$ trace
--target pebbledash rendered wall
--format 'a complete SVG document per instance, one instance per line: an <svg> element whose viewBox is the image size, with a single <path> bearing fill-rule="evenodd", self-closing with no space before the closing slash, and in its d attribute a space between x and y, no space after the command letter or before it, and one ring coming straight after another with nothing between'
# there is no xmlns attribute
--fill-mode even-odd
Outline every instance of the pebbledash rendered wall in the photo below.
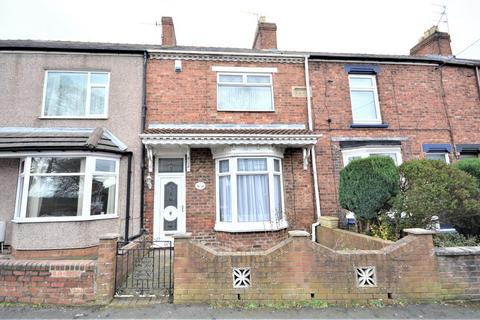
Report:
<svg viewBox="0 0 480 320"><path fill-rule="evenodd" d="M480 286L478 259L478 252L468 258L461 256L437 257L433 244L431 232L420 229L411 229L407 236L394 243L376 243L377 249L369 250L342 247L336 250L310 240L307 233L302 231L290 231L288 238L277 245L265 251L247 252L220 252L194 241L187 235L176 237L175 244L174 279L174 303L213 302L251 302L262 303L286 301L322 300L335 303L363 302L378 299L401 299L418 301L438 299L478 299ZM352 239L359 237L356 234L339 230L325 230L324 232L342 233L337 236L344 239L343 243L353 243ZM234 288L234 279L238 283L239 277L232 274L234 268L244 277L249 277L249 286L242 288ZM371 281L362 286L360 277L364 280L370 277ZM370 241L359 240L363 247ZM250 268L245 274L245 268Z"/></svg>

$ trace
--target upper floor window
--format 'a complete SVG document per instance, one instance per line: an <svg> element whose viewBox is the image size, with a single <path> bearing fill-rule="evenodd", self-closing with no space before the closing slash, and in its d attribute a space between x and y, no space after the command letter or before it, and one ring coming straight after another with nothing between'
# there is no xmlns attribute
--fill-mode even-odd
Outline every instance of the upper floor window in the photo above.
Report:
<svg viewBox="0 0 480 320"><path fill-rule="evenodd" d="M272 75L269 73L217 73L217 109L223 111L274 111L272 80Z"/></svg>
<svg viewBox="0 0 480 320"><path fill-rule="evenodd" d="M375 75L369 75L351 74L349 77L350 94L352 106L352 115L354 124L381 124L382 122L379 105L377 88Z"/></svg>
<svg viewBox="0 0 480 320"><path fill-rule="evenodd" d="M68 155L66 156L43 156L27 157L21 160L18 181L16 211L15 220L20 221L31 221L74 220L97 217L110 217L117 214L116 207L118 196L117 188L119 159L115 158Z"/></svg>
<svg viewBox="0 0 480 320"><path fill-rule="evenodd" d="M109 73L105 72L88 72L66 71L47 71L45 78L44 101L42 116L47 117L72 118L70 117L87 118L103 118L107 117Z"/></svg>

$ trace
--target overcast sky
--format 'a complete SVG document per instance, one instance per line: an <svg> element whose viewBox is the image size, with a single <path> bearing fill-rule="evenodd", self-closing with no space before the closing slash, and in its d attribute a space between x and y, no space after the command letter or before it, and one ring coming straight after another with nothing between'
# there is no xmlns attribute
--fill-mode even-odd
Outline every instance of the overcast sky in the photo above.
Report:
<svg viewBox="0 0 480 320"><path fill-rule="evenodd" d="M228 1L200 0L75 0L0 0L0 39L30 39L161 44L161 28L155 25L164 16L173 16L178 45L215 46L249 48L252 44L258 15L266 16L267 21L277 23L278 49L289 50L354 53L406 54L428 28L438 23L442 5L447 5L448 29L446 23L440 23L441 30L450 32L453 52L457 57L480 59L480 40L466 50L469 45L480 38L480 0L395 0L332 0L328 1L298 0L293 1L255 0Z"/></svg>

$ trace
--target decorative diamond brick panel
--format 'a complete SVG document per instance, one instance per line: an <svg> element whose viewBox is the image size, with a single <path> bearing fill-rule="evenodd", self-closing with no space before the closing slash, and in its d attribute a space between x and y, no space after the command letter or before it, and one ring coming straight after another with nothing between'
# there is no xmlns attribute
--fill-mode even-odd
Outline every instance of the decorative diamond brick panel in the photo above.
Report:
<svg viewBox="0 0 480 320"><path fill-rule="evenodd" d="M376 268L374 267L355 267L357 287L376 287L377 285L376 272Z"/></svg>
<svg viewBox="0 0 480 320"><path fill-rule="evenodd" d="M232 271L233 277L233 287L236 288L246 288L250 287L251 283L251 277L250 268L233 268L233 273Z"/></svg>

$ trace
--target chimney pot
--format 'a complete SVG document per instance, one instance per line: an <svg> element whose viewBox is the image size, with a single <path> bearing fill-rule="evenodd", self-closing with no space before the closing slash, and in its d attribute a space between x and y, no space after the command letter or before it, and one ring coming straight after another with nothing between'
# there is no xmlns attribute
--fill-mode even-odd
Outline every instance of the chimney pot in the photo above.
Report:
<svg viewBox="0 0 480 320"><path fill-rule="evenodd" d="M418 56L425 55L430 55L451 56L452 52L450 44L451 41L449 33L439 31L437 26L433 26L425 32L423 37L419 41L410 51L410 55L414 55Z"/></svg>
<svg viewBox="0 0 480 320"><path fill-rule="evenodd" d="M253 49L268 50L277 50L277 38L276 33L277 27L275 23L271 23L265 22L264 16L263 19L259 19L253 45Z"/></svg>
<svg viewBox="0 0 480 320"><path fill-rule="evenodd" d="M161 21L162 27L162 45L165 46L176 46L176 39L174 26L172 17L162 17Z"/></svg>

